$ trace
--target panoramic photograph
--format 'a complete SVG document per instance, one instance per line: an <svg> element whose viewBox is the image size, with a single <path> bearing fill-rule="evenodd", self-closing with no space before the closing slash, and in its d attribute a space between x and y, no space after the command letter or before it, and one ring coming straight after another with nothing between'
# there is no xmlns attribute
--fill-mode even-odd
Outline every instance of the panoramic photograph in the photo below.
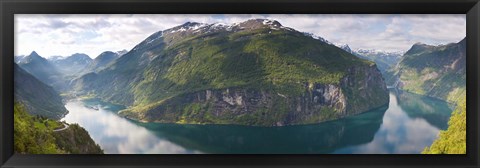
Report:
<svg viewBox="0 0 480 168"><path fill-rule="evenodd" d="M466 16L462 14L429 15L423 14L187 14L15 14L14 102L14 150L16 154L466 154Z"/></svg>

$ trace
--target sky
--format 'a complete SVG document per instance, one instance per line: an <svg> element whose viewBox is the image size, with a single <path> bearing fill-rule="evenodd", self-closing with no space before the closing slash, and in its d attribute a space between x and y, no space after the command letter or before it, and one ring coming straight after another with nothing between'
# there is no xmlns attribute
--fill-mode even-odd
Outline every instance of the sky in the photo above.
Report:
<svg viewBox="0 0 480 168"><path fill-rule="evenodd" d="M466 18L465 14L449 15L414 15L410 14L396 15L363 15L341 14L303 15L298 14L266 15L251 14L237 15L226 15L216 14L212 15L170 14L155 15L135 14L96 15L78 14L73 15L33 14L15 14L15 55L27 55L34 51L46 58L53 56L67 56L77 53L84 53L94 58L105 51L112 51L129 50L153 33L183 24L187 21L205 23L220 23L231 24L255 18L260 18L277 20L284 26L293 28L299 31L312 33L325 39L335 44L347 44L353 49L373 49L387 51L406 51L415 43L420 42L433 45L446 44L462 40L466 35Z"/></svg>

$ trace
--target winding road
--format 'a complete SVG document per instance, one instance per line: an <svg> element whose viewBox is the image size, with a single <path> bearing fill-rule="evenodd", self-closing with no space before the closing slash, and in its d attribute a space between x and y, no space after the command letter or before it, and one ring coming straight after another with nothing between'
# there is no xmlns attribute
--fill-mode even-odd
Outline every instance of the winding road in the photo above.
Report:
<svg viewBox="0 0 480 168"><path fill-rule="evenodd" d="M53 132L57 132L65 130L69 128L69 125L63 123L64 127L62 128L53 130Z"/></svg>

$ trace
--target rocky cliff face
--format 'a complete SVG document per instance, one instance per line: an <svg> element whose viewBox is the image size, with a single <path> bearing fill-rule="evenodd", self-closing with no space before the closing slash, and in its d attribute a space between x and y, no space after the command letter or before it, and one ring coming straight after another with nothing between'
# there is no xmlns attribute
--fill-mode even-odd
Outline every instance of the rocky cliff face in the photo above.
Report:
<svg viewBox="0 0 480 168"><path fill-rule="evenodd" d="M282 26L278 21L253 19L247 21L230 25L189 23L155 33L101 71L85 75L75 80L71 84L78 94L88 94L109 102L125 105L129 108L120 113L126 117L147 122L220 124L272 126L317 123L367 111L384 104L388 102L388 93L380 73L374 62L359 58L333 45L322 38Z"/></svg>
<svg viewBox="0 0 480 168"><path fill-rule="evenodd" d="M387 88L383 78L380 72L375 64L371 64L368 66L359 66L352 68L348 69L348 73L341 81L341 85L342 89L346 92L348 104L346 108L349 114L355 114L369 110L373 108L379 107L388 103L389 101L389 97Z"/></svg>
<svg viewBox="0 0 480 168"><path fill-rule="evenodd" d="M133 111L126 110L119 113L123 116L149 122L174 123L213 124L235 124L242 125L275 126L306 124L316 123L341 118L347 116L356 114L380 107L388 103L388 92L382 77L375 65L364 67L357 67L349 69L349 74L342 78L341 83L337 84L303 83L304 91L300 96L290 96L281 94L271 90L262 90L237 87L224 89L215 90L209 89L183 95L166 100L156 107L144 113L137 113Z"/></svg>

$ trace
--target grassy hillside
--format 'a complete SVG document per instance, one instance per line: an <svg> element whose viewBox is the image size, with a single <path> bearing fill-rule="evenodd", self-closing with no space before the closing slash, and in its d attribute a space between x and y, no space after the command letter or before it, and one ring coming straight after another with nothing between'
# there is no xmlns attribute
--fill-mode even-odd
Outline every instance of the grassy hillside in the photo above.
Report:
<svg viewBox="0 0 480 168"><path fill-rule="evenodd" d="M441 131L437 140L435 140L433 144L429 147L425 148L423 152L425 154L466 154L466 101L465 96L458 101L457 106L450 119L448 123L449 127L446 131Z"/></svg>
<svg viewBox="0 0 480 168"><path fill-rule="evenodd" d="M295 94L304 87L300 83L339 83L341 78L345 75L347 68L356 65L368 65L374 63L355 57L332 45L327 44L307 36L302 33L283 30L275 30L265 27L252 30L235 32L221 32L202 34L184 37L177 37L180 35L165 35L160 39L145 45L140 44L137 48L118 59L113 65L98 74L86 74L84 80L80 79L78 87L94 89L96 94L112 102L130 105L144 105L157 102L166 98L194 91L203 90L207 88L216 89L228 88L235 86L247 86L257 88L275 89L284 94ZM171 38L178 41L168 43Z"/></svg>
<svg viewBox="0 0 480 168"><path fill-rule="evenodd" d="M103 152L99 146L93 141L85 130L77 125L70 125L70 127L63 131L54 132L55 129L64 128L64 123L40 117L34 117L28 114L24 106L18 103L15 103L14 108L14 149L15 153L28 154L102 154Z"/></svg>
<svg viewBox="0 0 480 168"><path fill-rule="evenodd" d="M48 127L44 123L33 117L28 114L25 109L22 105L16 103L14 107L14 150L16 153L31 154L47 154L66 153L58 148L55 143L55 139L52 132L52 129Z"/></svg>
<svg viewBox="0 0 480 168"><path fill-rule="evenodd" d="M465 94L466 90L466 44L465 39L458 43L453 43L446 45L436 46L432 46L424 44L414 44L411 49L405 53L397 68L392 76L398 77L393 80L394 82L399 77L400 81L399 87L406 91L438 98L452 102L457 102L460 97Z"/></svg>
<svg viewBox="0 0 480 168"><path fill-rule="evenodd" d="M374 63L359 59L333 46L305 36L300 33L294 33L280 30L275 31L265 28L252 31L229 34L221 34L206 38L195 37L172 46L165 50L147 66L143 74L143 80L132 88L136 101L140 105L144 105L176 95L207 89L219 89L242 86L260 89L271 89L285 95L297 95L303 92L304 87L301 83L313 83L338 84L348 68L357 65L365 65Z"/></svg>
<svg viewBox="0 0 480 168"><path fill-rule="evenodd" d="M87 94L96 96L105 101L130 106L121 113L137 119L141 116L147 116L147 120L163 118L165 113L173 118L168 121L177 122L183 121L180 116L203 111L213 112L207 108L207 102L201 102L205 106L200 107L192 102L191 96L200 92L209 91L228 94L230 90L237 90L234 96L240 107L253 100L251 96L263 95L261 102L245 108L247 112L257 115L264 115L273 113L271 106L275 106L278 114L286 118L294 118L287 114L294 111L294 103L305 107L307 103L295 99L310 94L313 100L314 87L342 87L340 91L333 93L318 94L316 100L323 96L347 99L348 105L332 105L323 109L326 114L316 114L312 121L323 120L336 107L346 106L353 112L365 110L371 105L377 107L378 104L370 103L367 99L381 99L382 105L388 101L388 93L382 89L384 84L380 74L376 75L374 71L378 71L373 62L361 59L332 45L301 32L288 28L282 27L279 23L265 24L269 21L255 20L251 20L229 27L220 27L216 25L210 25L200 29L192 30L187 26L195 23L187 23L182 26L155 33L126 54L119 58L108 67L97 73L87 74L73 82L76 90ZM227 100L230 105L220 105L216 99L210 107L223 108L222 112L235 114L229 114L225 121L238 117L239 113L224 109L233 106L233 101ZM380 83L373 86L362 86L370 79L377 79L378 75ZM360 90L368 90L372 88L380 88L373 92L360 96ZM337 110L336 117L348 115ZM243 120L256 119L253 115ZM266 108L257 108L259 104L263 104ZM240 95L249 92L253 94Z"/></svg>

